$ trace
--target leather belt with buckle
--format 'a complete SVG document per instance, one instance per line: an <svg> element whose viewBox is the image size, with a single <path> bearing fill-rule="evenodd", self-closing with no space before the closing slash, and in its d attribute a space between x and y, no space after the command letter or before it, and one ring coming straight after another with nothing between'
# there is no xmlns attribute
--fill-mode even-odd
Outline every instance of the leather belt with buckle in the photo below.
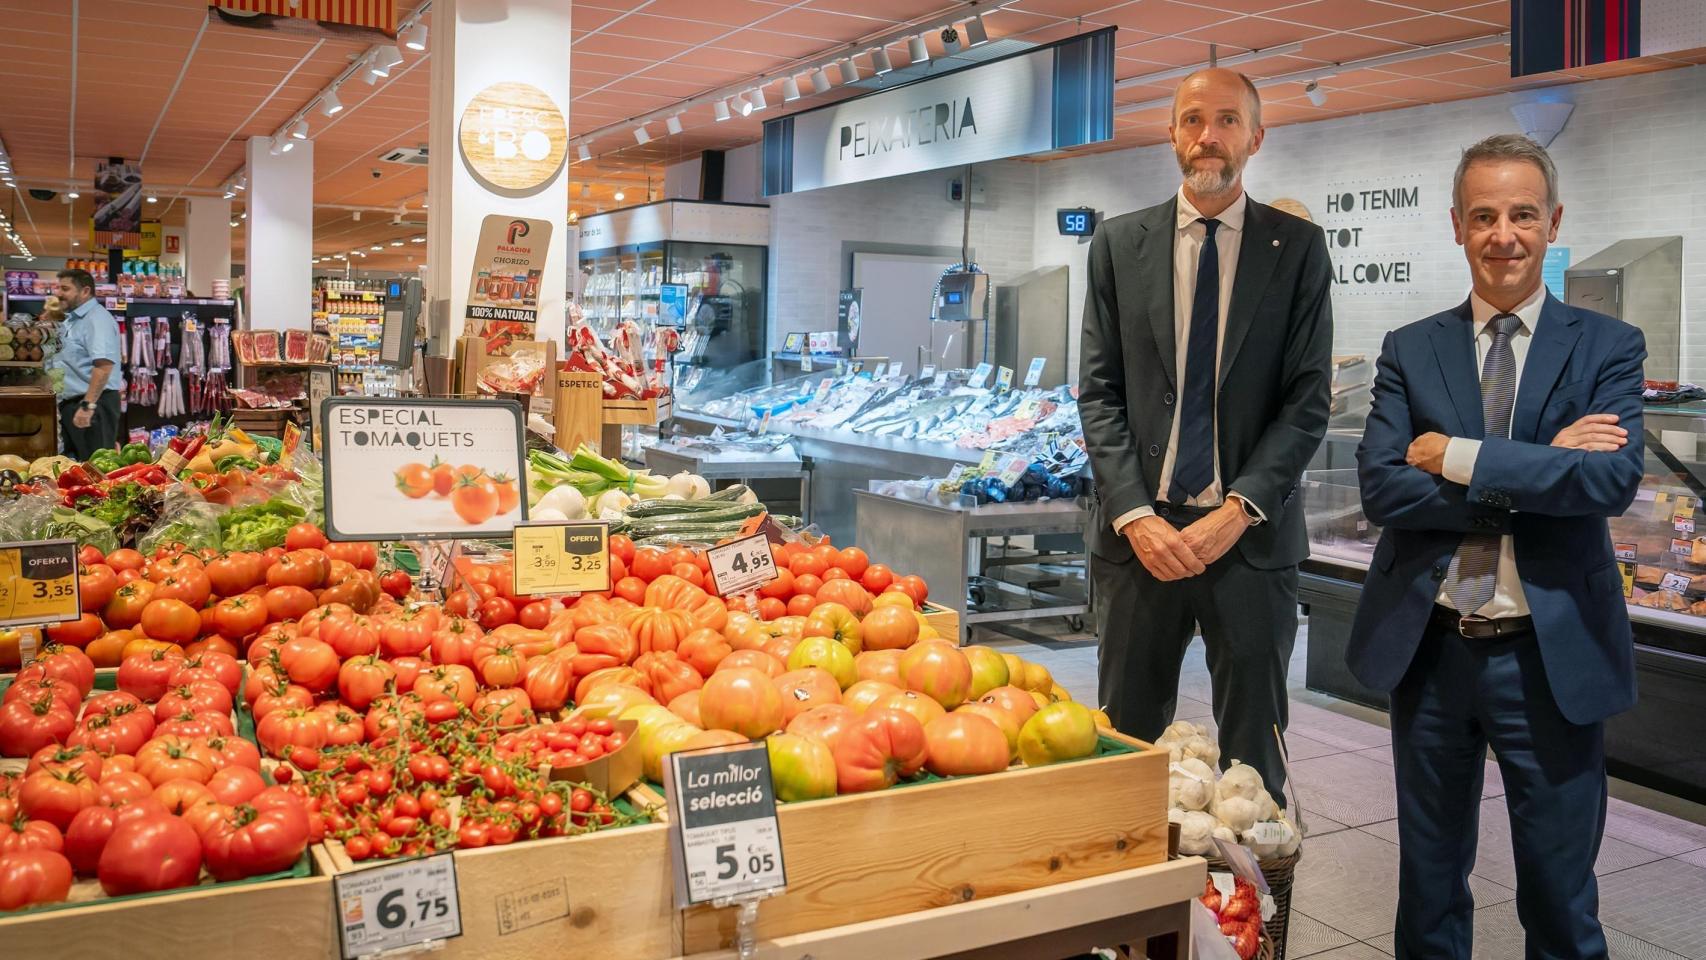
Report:
<svg viewBox="0 0 1706 960"><path fill-rule="evenodd" d="M1437 626L1451 630L1466 639L1483 640L1497 639L1525 634L1533 631L1533 619L1529 616L1500 618L1489 618L1477 616L1464 616L1454 609L1441 605L1435 605L1433 619Z"/></svg>

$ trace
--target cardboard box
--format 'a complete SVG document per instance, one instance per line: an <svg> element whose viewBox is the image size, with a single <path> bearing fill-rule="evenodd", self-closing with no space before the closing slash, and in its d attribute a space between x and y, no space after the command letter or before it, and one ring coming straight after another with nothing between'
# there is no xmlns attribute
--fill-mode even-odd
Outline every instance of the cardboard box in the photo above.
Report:
<svg viewBox="0 0 1706 960"><path fill-rule="evenodd" d="M590 763L578 766L552 767L548 775L551 780L588 784L594 790L610 797L619 796L639 782L642 776L642 755L637 743L633 738L638 726L637 720L613 720L616 730L622 732L626 738L624 744L616 753L603 756Z"/></svg>

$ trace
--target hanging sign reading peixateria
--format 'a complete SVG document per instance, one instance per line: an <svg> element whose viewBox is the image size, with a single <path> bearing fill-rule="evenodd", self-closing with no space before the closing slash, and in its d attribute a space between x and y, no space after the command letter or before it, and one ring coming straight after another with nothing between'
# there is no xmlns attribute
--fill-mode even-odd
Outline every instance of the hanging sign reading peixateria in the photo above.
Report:
<svg viewBox="0 0 1706 960"><path fill-rule="evenodd" d="M524 463L523 416L519 405L509 401L333 397L322 404L326 529L331 540L509 537L516 523L526 520L526 498L519 495Z"/></svg>
<svg viewBox="0 0 1706 960"><path fill-rule="evenodd" d="M764 193L769 196L1075 147L1113 138L1114 29L1110 28L952 72L765 122L763 143Z"/></svg>

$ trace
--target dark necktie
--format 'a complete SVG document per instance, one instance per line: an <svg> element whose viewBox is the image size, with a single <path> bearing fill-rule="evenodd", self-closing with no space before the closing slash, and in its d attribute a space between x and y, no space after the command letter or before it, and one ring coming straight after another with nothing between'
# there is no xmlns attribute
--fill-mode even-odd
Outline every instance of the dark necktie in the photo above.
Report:
<svg viewBox="0 0 1706 960"><path fill-rule="evenodd" d="M1520 318L1510 314L1500 314L1490 321L1492 336L1481 374L1484 437L1508 438L1517 378L1511 337L1521 324ZM1473 614L1493 598L1496 591L1497 569L1501 547L1501 536L1496 534L1471 534L1464 537L1453 557L1447 573L1447 593L1456 609L1465 616Z"/></svg>
<svg viewBox="0 0 1706 960"><path fill-rule="evenodd" d="M1214 482L1214 446L1215 390L1219 311L1219 259L1215 237L1220 221L1213 219L1199 219L1205 226L1205 235L1199 258L1180 400L1180 425L1170 497L1173 502L1183 503L1201 494Z"/></svg>

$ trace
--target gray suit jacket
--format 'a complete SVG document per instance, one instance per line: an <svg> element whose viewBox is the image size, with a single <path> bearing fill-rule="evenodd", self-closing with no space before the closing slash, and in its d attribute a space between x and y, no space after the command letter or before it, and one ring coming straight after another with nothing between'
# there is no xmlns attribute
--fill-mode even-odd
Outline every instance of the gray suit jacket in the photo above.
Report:
<svg viewBox="0 0 1706 960"><path fill-rule="evenodd" d="M1296 497L1298 479L1325 434L1330 408L1332 330L1330 297L1331 268L1322 231L1307 221L1250 200L1221 352L1217 397L1219 463L1222 488L1244 494L1268 519L1246 531L1236 546L1248 564L1269 570L1292 566L1308 555L1307 533ZM1162 204L1105 221L1096 232L1089 251L1080 363L1080 412L1098 497L1087 545L1096 555L1122 562L1134 557L1128 543L1111 528L1112 519L1140 506L1153 505L1183 375L1176 362L1173 262L1177 197Z"/></svg>

